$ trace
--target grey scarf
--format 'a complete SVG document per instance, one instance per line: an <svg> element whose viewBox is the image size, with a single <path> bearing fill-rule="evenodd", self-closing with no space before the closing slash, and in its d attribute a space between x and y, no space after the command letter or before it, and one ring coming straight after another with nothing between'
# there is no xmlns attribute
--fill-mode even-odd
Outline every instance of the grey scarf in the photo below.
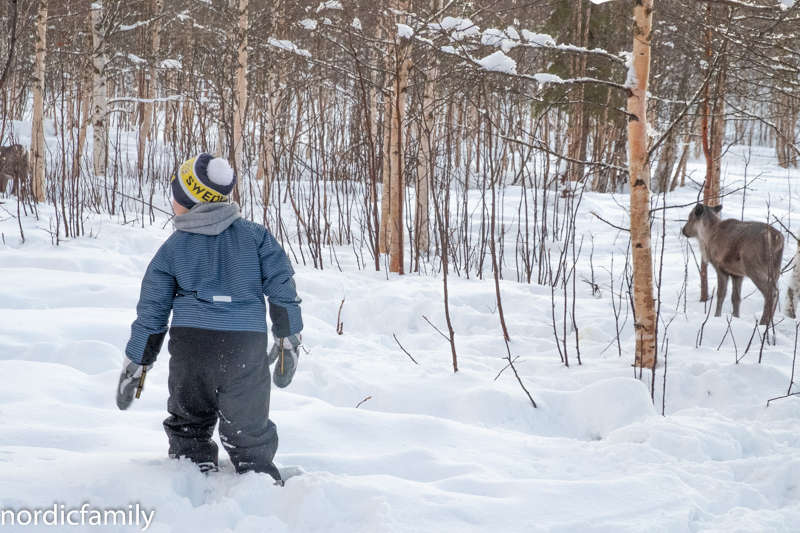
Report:
<svg viewBox="0 0 800 533"><path fill-rule="evenodd" d="M236 219L241 218L238 203L202 203L195 206L187 213L183 215L177 215L172 219L176 230L207 235L217 235L221 233L231 225Z"/></svg>

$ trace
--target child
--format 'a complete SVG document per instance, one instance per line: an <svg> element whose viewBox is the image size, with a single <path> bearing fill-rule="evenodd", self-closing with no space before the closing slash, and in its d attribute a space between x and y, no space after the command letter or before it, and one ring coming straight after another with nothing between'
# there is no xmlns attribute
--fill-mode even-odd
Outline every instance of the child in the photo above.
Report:
<svg viewBox="0 0 800 533"><path fill-rule="evenodd" d="M170 353L168 410L171 416L164 421L171 457L188 457L204 471L216 470L219 450L211 435L219 417L219 436L237 472L266 472L282 485L280 473L272 462L279 443L275 424L268 418L270 391L270 364L279 359L272 381L281 389L291 382L298 360L302 320L292 267L285 252L265 227L241 218L238 205L227 201L237 179L227 162L204 153L183 163L171 180L175 231L161 247L147 268L142 287L117 393L118 408L128 409L144 372L151 368L166 336L169 314L173 313L168 348ZM275 344L267 355L266 294Z"/></svg>

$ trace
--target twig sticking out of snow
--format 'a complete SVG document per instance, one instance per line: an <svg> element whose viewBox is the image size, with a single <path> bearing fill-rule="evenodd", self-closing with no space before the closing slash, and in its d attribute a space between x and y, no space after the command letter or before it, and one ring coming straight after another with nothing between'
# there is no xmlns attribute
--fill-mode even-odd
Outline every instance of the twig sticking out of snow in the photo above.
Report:
<svg viewBox="0 0 800 533"><path fill-rule="evenodd" d="M403 352L407 354L409 357L415 364L419 364L411 355L400 343L395 334L393 332L393 335L394 339Z"/></svg>
<svg viewBox="0 0 800 533"><path fill-rule="evenodd" d="M345 298L343 298L338 312L336 330L338 335L343 335L343 323L340 322L342 308L345 302Z"/></svg>
<svg viewBox="0 0 800 533"><path fill-rule="evenodd" d="M713 293L708 303L708 310L707 315L705 319L701 325L700 329L698 332L696 344L696 348L701 347L702 343L704 328L710 317L711 309L713 305L713 301L715 296Z"/></svg>
<svg viewBox="0 0 800 533"><path fill-rule="evenodd" d="M523 390L526 394L531 402L533 407L538 408L534 400L522 381L514 365L516 358L512 359L509 345L508 341L504 338L505 343L507 350L507 358L508 364L512 369L515 375L515 376Z"/></svg>
<svg viewBox="0 0 800 533"><path fill-rule="evenodd" d="M796 360L798 340L798 336L800 333L800 323L796 323L796 330L794 346L793 358L791 375L789 387L786 395L781 396L768 400L767 405L768 407L771 401L789 397L793 396L800 395L800 392L791 393L792 387L794 385L795 362Z"/></svg>
<svg viewBox="0 0 800 533"><path fill-rule="evenodd" d="M371 399L371 396L369 396L357 404L356 409L362 404L367 401Z"/></svg>
<svg viewBox="0 0 800 533"><path fill-rule="evenodd" d="M423 315L423 317L426 321L430 325L441 335L442 335L449 343L450 339L434 325Z"/></svg>

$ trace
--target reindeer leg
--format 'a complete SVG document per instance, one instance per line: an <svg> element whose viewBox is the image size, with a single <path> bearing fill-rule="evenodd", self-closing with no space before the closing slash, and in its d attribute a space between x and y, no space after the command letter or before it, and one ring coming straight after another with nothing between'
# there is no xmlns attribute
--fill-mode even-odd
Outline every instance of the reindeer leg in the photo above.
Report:
<svg viewBox="0 0 800 533"><path fill-rule="evenodd" d="M764 278L760 279L751 278L758 289L764 298L764 307L762 312L762 316L760 321L760 325L765 325L770 323L777 303L778 290L774 283L769 280Z"/></svg>
<svg viewBox="0 0 800 533"><path fill-rule="evenodd" d="M705 260L701 260L700 273L701 288L701 292L700 301L705 302L709 300L708 289L708 264Z"/></svg>
<svg viewBox="0 0 800 533"><path fill-rule="evenodd" d="M733 306L733 317L739 318L740 314L741 293L741 289L743 280L743 276L731 276L732 282L732 294L731 298Z"/></svg>
<svg viewBox="0 0 800 533"><path fill-rule="evenodd" d="M721 317L722 307L723 301L727 293L727 287L729 275L717 269L717 299L716 306L715 317Z"/></svg>
<svg viewBox="0 0 800 533"><path fill-rule="evenodd" d="M762 324L769 324L772 322L775 311L778 303L779 291L778 287L771 283L770 284L769 291L770 297L768 300L765 296L765 304L762 319ZM765 315L767 317L766 322L764 319Z"/></svg>

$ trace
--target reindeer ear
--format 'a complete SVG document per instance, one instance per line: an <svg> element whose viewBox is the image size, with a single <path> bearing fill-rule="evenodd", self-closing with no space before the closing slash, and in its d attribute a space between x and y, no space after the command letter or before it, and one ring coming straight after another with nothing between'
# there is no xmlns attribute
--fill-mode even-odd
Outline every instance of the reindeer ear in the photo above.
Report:
<svg viewBox="0 0 800 533"><path fill-rule="evenodd" d="M722 205L719 205L712 207L712 209L715 213L719 213L722 209L723 206Z"/></svg>
<svg viewBox="0 0 800 533"><path fill-rule="evenodd" d="M694 209L694 213L695 217L698 217L702 215L704 210L704 206L703 205L698 203Z"/></svg>

